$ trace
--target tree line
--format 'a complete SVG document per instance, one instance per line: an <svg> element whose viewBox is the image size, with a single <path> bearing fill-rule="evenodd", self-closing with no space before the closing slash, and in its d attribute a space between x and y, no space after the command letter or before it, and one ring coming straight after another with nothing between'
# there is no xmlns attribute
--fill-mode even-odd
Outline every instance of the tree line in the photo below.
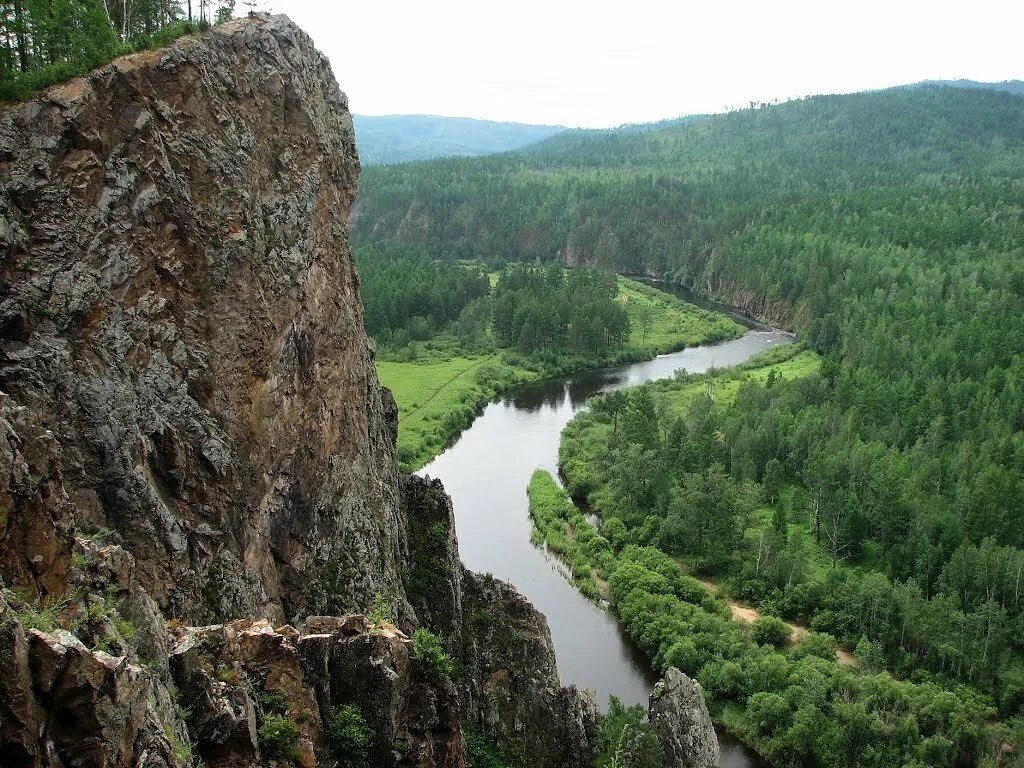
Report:
<svg viewBox="0 0 1024 768"><path fill-rule="evenodd" d="M510 265L501 272L493 294L492 314L494 333L500 345L530 352L545 349L560 349L591 354L621 348L629 338L629 319L624 309L616 300L618 290L616 275L592 269L565 270L558 264L542 268L525 265Z"/></svg>
<svg viewBox="0 0 1024 768"><path fill-rule="evenodd" d="M123 54L165 44L182 35L231 18L236 7L233 0L63 0L4 0L0 5L0 100L23 98L35 90L87 72Z"/></svg>
<svg viewBox="0 0 1024 768"><path fill-rule="evenodd" d="M458 263L432 259L422 247L376 242L356 249L368 333L390 353L398 353L412 345L442 336L453 338L464 351L493 346L528 356L595 356L622 349L629 337L629 317L617 299L617 276L594 269L567 270L557 264L539 265L509 264L496 274L493 288L488 271L477 262Z"/></svg>
<svg viewBox="0 0 1024 768"><path fill-rule="evenodd" d="M390 347L401 348L413 341L423 341L450 327L469 304L490 294L490 284L487 272L478 266L467 266L434 260L421 248L398 245L383 244L368 246L355 250L365 311L365 325L368 333L379 343Z"/></svg>

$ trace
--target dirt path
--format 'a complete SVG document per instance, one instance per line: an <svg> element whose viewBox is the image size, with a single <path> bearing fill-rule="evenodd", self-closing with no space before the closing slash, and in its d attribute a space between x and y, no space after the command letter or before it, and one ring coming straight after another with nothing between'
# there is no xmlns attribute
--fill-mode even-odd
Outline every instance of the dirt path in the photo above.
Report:
<svg viewBox="0 0 1024 768"><path fill-rule="evenodd" d="M713 593L726 601L734 620L749 624L760 618L761 614L757 609L742 605L734 600L722 594L720 587L716 582L705 579L698 579L698 581ZM788 644L792 646L805 637L808 631L806 627L789 622L785 622L792 632ZM856 660L848 650L837 648L836 653L836 661L845 666L852 667L858 666ZM685 566L679 561L680 568L686 572Z"/></svg>

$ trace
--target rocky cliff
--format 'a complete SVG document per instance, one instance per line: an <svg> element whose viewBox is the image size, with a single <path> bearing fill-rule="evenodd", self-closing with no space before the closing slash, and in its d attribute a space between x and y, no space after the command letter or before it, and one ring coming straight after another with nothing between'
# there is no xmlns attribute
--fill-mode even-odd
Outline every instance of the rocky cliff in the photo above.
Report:
<svg viewBox="0 0 1024 768"><path fill-rule="evenodd" d="M671 666L651 694L648 712L649 720L662 746L664 768L714 768L720 764L720 748L711 718L704 699L700 684Z"/></svg>
<svg viewBox="0 0 1024 768"><path fill-rule="evenodd" d="M328 763L357 741L372 765L462 766L466 763L465 729L479 730L534 765L584 765L591 752L592 711L579 693L559 687L547 624L512 588L462 571L449 503L440 486L398 474L395 452L396 409L375 375L345 226L359 170L347 104L326 62L303 33L282 16L237 20L159 51L129 56L23 103L0 109L0 577L0 735L4 766L33 766L239 766ZM423 664L409 635L423 624L434 630L457 661L454 675ZM381 596L391 605L394 624L361 616ZM357 711L368 731L341 720Z"/></svg>

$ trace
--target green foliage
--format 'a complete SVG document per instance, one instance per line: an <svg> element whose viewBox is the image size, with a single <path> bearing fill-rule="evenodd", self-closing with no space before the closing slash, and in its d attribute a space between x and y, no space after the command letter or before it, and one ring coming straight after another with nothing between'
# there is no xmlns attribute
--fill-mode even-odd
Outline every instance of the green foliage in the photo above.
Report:
<svg viewBox="0 0 1024 768"><path fill-rule="evenodd" d="M359 709L353 706L346 705L338 708L328 717L325 726L325 733L331 755L340 768L363 768L367 763L367 757L374 738L373 733Z"/></svg>
<svg viewBox="0 0 1024 768"><path fill-rule="evenodd" d="M610 559L612 552L609 542L598 533L571 501L568 495L547 471L537 469L532 476L528 487L529 507L534 526L532 537L536 543L546 545L550 551L562 558L570 566L575 583L589 597L596 599L602 597L595 577L602 569L602 564Z"/></svg>
<svg viewBox="0 0 1024 768"><path fill-rule="evenodd" d="M662 764L662 752L660 743L646 719L645 709L641 705L624 706L617 697L611 695L607 713L599 714L597 725L598 730L597 747L598 753L594 764L598 768L659 768Z"/></svg>
<svg viewBox="0 0 1024 768"><path fill-rule="evenodd" d="M25 630L34 629L43 632L51 632L59 628L62 617L67 610L71 602L71 595L67 594L45 601L28 599L13 590L4 590L4 596L13 609L18 620Z"/></svg>
<svg viewBox="0 0 1024 768"><path fill-rule="evenodd" d="M825 633L809 631L804 634L794 649L792 655L796 658L802 658L808 656L813 656L830 661L835 659L837 644L835 638Z"/></svg>
<svg viewBox="0 0 1024 768"><path fill-rule="evenodd" d="M788 642L792 633L790 627L782 620L775 616L765 615L756 619L751 626L751 637L757 644L781 647Z"/></svg>
<svg viewBox="0 0 1024 768"><path fill-rule="evenodd" d="M376 341L384 341L377 364L378 377L394 394L399 406L399 457L404 470L420 469L471 423L480 408L499 393L541 377L562 375L585 369L633 362L692 344L738 336L741 327L722 316L700 310L659 291L629 280L618 279L616 300L584 303L589 291L609 290L615 279L593 271L579 278L564 275L564 270L509 267L507 281L497 274L494 292L466 303L455 321L446 323L433 313L427 326L439 332L424 341L413 341L408 328L384 328ZM362 281L368 316L381 313L380 304L397 307L427 307L434 301L427 296L431 291L450 298L470 295L462 281L472 284L479 267L445 265L435 268L421 261L413 248L397 252L395 265L388 261L389 249L362 250L360 258L371 268ZM523 307L545 307L553 302L556 289L564 293L570 285L575 289L557 302L569 316L578 309L588 318L582 304L606 316L625 306L627 315L646 306L654 308L655 320L646 348L639 347L639 335L623 347L586 342L581 335L570 345L571 316L564 332L551 331L566 343L529 343L524 353L519 334L528 318L540 315ZM513 310L511 348L499 348L491 330L492 308L497 295L524 310L517 326ZM531 324L526 340L544 337L539 325ZM401 277L399 265L422 277ZM577 282L592 287L576 291Z"/></svg>
<svg viewBox="0 0 1024 768"><path fill-rule="evenodd" d="M884 651L881 645L870 641L863 635L861 639L857 644L854 651L854 655L859 665L866 670L874 672L879 672L885 668L885 656Z"/></svg>
<svg viewBox="0 0 1024 768"><path fill-rule="evenodd" d="M543 268L518 264L507 266L501 273L493 293L492 319L495 336L500 346L513 347L528 353L543 349L562 349L585 354L599 354L609 349L621 348L629 338L629 318L622 306L617 302L618 286L615 276L591 269L565 270L556 264Z"/></svg>
<svg viewBox="0 0 1024 768"><path fill-rule="evenodd" d="M193 748L192 744L179 738L178 734L173 726L168 725L164 727L164 734L170 746L175 757L180 761L186 764L190 764L193 756Z"/></svg>
<svg viewBox="0 0 1024 768"><path fill-rule="evenodd" d="M440 638L432 632L424 628L419 628L414 631L412 638L412 658L417 669L426 676L451 679L455 672L455 666L453 661L443 648Z"/></svg>
<svg viewBox="0 0 1024 768"><path fill-rule="evenodd" d="M467 768L511 768L512 763L508 760L499 746L485 735L472 728L466 728L464 732L468 755Z"/></svg>
<svg viewBox="0 0 1024 768"><path fill-rule="evenodd" d="M767 374L784 370L804 353L772 353L765 367L710 377L699 377L645 385L646 392L631 407L632 392L614 409L601 402L577 415L564 432L560 462L569 487L585 487L589 503L612 525L616 548L602 560L614 607L631 635L659 668L674 666L700 678L712 706L732 729L775 762L843 764L867 739L881 755L879 765L898 765L915 760L953 766L953 754L971 753L1000 726L989 724L993 702L979 691L941 677L929 677L909 649L922 642L950 653L960 643L975 670L987 662L996 673L1005 665L1006 636L1000 633L1000 612L988 610L986 623L964 623L951 617L949 597L924 598L920 592L869 569L834 566L823 535L820 544L813 539L813 503L804 490L790 484L790 465L784 461L776 503L781 510L757 508L756 484L771 458L792 456L796 443L774 448L808 403L822 403L826 391L814 368L795 367L803 378ZM839 636L852 646L866 633L857 655L860 671L837 665L835 638L822 632L809 632L786 653L781 652L791 632L781 619L766 615L748 630L730 620L728 611L704 586L685 575L669 553L649 545L681 549L686 562L709 563L739 595ZM991 589L1014 570L1013 551L992 544L959 549L944 577L968 598L983 582ZM699 515L674 529L665 523L674 514L699 514L698 506L712 509L731 494L738 506L714 515L733 519L733 556L708 558L718 542L699 535ZM885 729L892 696L906 702L897 712L911 736ZM889 655L914 679L902 681L868 674L886 668ZM866 711L840 703L843 696L870 703ZM702 492L680 510L685 488ZM1007 682L1007 702L1018 702L1012 683ZM973 635L971 627L990 629L991 636ZM1004 605L1013 605L1011 594L1000 589ZM684 531L691 541L672 547ZM936 706L944 709L941 720L931 718ZM1012 679L1008 668L999 679Z"/></svg>
<svg viewBox="0 0 1024 768"><path fill-rule="evenodd" d="M299 754L298 746L300 734L297 725L291 720L280 714L264 714L263 720L257 732L258 739L261 752L268 757L276 759L286 759L290 760L298 758Z"/></svg>
<svg viewBox="0 0 1024 768"><path fill-rule="evenodd" d="M544 261L566 253L579 262L660 275L684 285L707 287L791 321L813 352L790 379L781 364L726 376L690 377L647 387L651 396L583 413L567 428L560 463L569 487L614 525L615 561L605 563L616 609L638 642L660 666L669 654L700 676L722 717L777 764L954 765L992 760L991 741L1012 743L1021 711L1016 689L1024 644L1024 389L1024 111L1017 96L979 91L923 88L806 99L638 133L619 131L563 135L526 153L369 171L363 178L358 237L393 238L408 210L415 209L427 226L401 230L435 255L456 259L478 252ZM723 616L677 593L671 575L636 556L654 545L720 577L733 594L861 650L863 667L891 669L900 679L843 669L828 656L829 640L821 635L806 638L785 654L757 643Z"/></svg>
<svg viewBox="0 0 1024 768"><path fill-rule="evenodd" d="M138 630L137 626L131 621L118 615L113 620L114 627L118 633L124 640L129 642L133 640L137 634Z"/></svg>
<svg viewBox="0 0 1024 768"><path fill-rule="evenodd" d="M392 391L399 405L399 458L404 469L410 471L420 468L441 451L453 437L470 424L481 406L485 404L497 393L536 378L536 374L505 361L501 356L464 357L447 349L434 350L428 348L420 360L402 362L381 360L377 362L378 377Z"/></svg>
<svg viewBox="0 0 1024 768"><path fill-rule="evenodd" d="M264 691L259 694L259 698L260 704L264 711L277 714L283 714L286 710L286 703L284 697L280 692L272 691Z"/></svg>
<svg viewBox="0 0 1024 768"><path fill-rule="evenodd" d="M370 610L367 617L371 623L378 625L385 623L395 623L397 596L391 589L386 591L379 591L375 593Z"/></svg>
<svg viewBox="0 0 1024 768"><path fill-rule="evenodd" d="M381 345L399 349L414 341L425 341L455 321L470 303L487 295L491 289L487 273L480 268L435 261L423 249L393 245L374 245L357 249L355 254L360 275L360 287L365 306L365 324L368 333Z"/></svg>
<svg viewBox="0 0 1024 768"><path fill-rule="evenodd" d="M214 16L223 21L233 7L233 2L200 3L199 8L203 16L198 19L184 19L181 3L157 0L9 0L0 5L0 36L7 42L0 51L0 101L22 99L38 90L86 73L123 54L167 45L179 37L205 29Z"/></svg>

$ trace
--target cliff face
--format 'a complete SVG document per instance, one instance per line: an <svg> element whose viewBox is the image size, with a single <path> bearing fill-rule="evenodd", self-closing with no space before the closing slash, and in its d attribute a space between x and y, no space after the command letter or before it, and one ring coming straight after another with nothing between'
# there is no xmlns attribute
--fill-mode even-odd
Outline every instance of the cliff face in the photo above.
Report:
<svg viewBox="0 0 1024 768"><path fill-rule="evenodd" d="M11 401L29 412L5 418L8 452L28 452L26 477L13 478L3 536L3 574L8 580L31 581L46 595L65 590L69 527L114 530L136 558L140 581L167 614L192 622L248 615L287 616L366 605L375 591L398 587L403 543L394 452L388 426L394 406L376 383L344 224L359 170L347 106L325 60L298 29L280 18L234 22L161 51L130 56L0 114L0 247L4 249L0 386Z"/></svg>
<svg viewBox="0 0 1024 768"><path fill-rule="evenodd" d="M347 106L327 63L304 34L283 17L238 20L160 51L133 55L0 113L0 584L0 738L5 766L185 766L200 757L207 766L322 765L338 756L331 720L347 705L361 712L370 730L367 755L372 765L464 766L464 726L516 747L524 762L546 766L587 763L593 712L575 691L560 688L546 622L513 590L462 571L449 501L439 485L398 475L395 453L396 408L376 378L345 227L359 169ZM451 681L417 662L408 634L422 624L439 634L461 670ZM397 626L361 617L377 595L392 596Z"/></svg>

